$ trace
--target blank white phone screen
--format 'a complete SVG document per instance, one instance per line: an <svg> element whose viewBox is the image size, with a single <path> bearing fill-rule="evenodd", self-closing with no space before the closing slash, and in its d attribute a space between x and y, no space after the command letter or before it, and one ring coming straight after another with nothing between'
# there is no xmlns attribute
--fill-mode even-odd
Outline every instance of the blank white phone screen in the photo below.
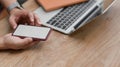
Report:
<svg viewBox="0 0 120 67"><path fill-rule="evenodd" d="M44 27L39 27L33 26L23 25L19 25L13 34L14 35L18 36L29 37L41 39L45 39L50 31L50 28Z"/></svg>

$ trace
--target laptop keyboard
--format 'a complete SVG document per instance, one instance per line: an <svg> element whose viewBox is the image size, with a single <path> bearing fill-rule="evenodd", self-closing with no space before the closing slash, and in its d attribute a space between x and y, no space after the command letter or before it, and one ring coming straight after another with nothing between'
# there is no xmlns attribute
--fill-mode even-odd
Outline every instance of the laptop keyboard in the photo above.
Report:
<svg viewBox="0 0 120 67"><path fill-rule="evenodd" d="M89 0L89 1L84 3L78 4L71 6L67 7L60 11L60 12L47 22L47 24L49 24L55 27L65 30L67 30L74 22L88 10L96 1L94 0Z"/></svg>

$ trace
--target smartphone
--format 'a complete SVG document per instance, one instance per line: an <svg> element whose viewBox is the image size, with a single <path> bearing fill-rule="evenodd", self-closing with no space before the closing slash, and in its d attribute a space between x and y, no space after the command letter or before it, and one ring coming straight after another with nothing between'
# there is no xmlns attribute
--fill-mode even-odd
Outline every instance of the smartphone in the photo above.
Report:
<svg viewBox="0 0 120 67"><path fill-rule="evenodd" d="M33 38L35 40L41 40L45 41L48 37L49 33L50 35L51 29L52 28L44 27L31 26L27 25L18 25L18 26L13 33L13 36L18 36L23 38L28 37Z"/></svg>

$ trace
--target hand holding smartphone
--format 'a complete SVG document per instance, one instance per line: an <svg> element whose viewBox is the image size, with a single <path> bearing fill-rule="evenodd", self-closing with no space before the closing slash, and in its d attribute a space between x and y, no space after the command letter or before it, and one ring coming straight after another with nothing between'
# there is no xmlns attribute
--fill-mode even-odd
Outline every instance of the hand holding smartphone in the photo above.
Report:
<svg viewBox="0 0 120 67"><path fill-rule="evenodd" d="M13 36L25 37L29 37L34 39L35 40L41 40L45 41L48 37L49 33L50 35L51 28L45 27L29 26L30 25L18 25L18 26L15 31L14 30Z"/></svg>

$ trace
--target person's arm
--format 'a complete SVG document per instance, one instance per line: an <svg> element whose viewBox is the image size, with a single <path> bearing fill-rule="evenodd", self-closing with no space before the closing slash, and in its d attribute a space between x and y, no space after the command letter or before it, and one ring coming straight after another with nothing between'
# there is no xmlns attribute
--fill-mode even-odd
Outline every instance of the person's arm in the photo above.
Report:
<svg viewBox="0 0 120 67"><path fill-rule="evenodd" d="M9 13L10 14L9 21L10 25L15 29L19 23L19 22L23 23L27 23L31 25L34 25L39 26L40 24L39 17L38 19L37 15L24 9L13 8ZM37 45L35 44L39 42L40 41L33 41L32 38L22 38L14 36L13 37L11 33L9 34L8 34L4 36L0 37L0 49L23 49L29 47L33 45ZM0 0L0 1L4 6L6 9L12 4L17 1L15 0Z"/></svg>
<svg viewBox="0 0 120 67"><path fill-rule="evenodd" d="M25 9L14 8L10 10L9 13L10 14L9 21L10 24L13 28L14 30L16 28L18 24L23 23L21 24L28 23L30 25L40 26L40 21L38 17L35 13L25 10ZM10 6L16 2L16 0L0 0L0 1L4 6L6 9ZM24 22L24 20L25 20L25 21Z"/></svg>
<svg viewBox="0 0 120 67"><path fill-rule="evenodd" d="M0 49L6 49L8 47L5 47L3 38L1 36L0 39Z"/></svg>
<svg viewBox="0 0 120 67"><path fill-rule="evenodd" d="M41 41L33 41L33 39L31 38L22 38L14 36L13 37L11 32L10 34L8 34L4 36L0 37L0 50L7 49L12 49L16 50L20 49L24 49L32 46L35 45Z"/></svg>
<svg viewBox="0 0 120 67"><path fill-rule="evenodd" d="M17 1L15 0L0 0L0 2L5 6L3 7L7 8L12 4Z"/></svg>

